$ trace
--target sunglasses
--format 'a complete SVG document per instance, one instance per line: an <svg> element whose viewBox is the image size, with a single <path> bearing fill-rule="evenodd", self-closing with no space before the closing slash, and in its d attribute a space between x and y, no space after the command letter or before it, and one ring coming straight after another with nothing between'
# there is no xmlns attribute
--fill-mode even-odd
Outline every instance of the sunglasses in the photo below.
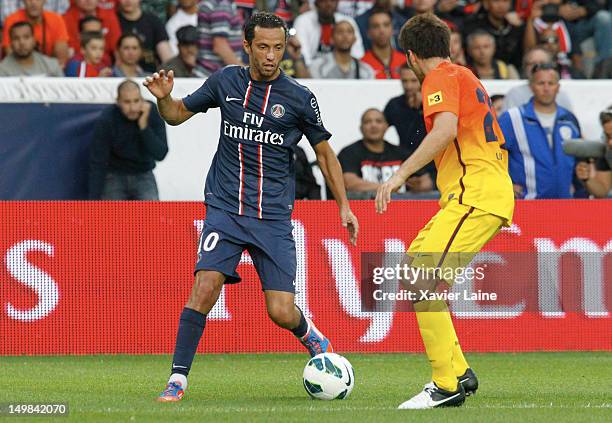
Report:
<svg viewBox="0 0 612 423"><path fill-rule="evenodd" d="M558 71L557 65L556 65L552 63L539 63L532 66L532 74L533 74L539 71L549 70L553 70Z"/></svg>

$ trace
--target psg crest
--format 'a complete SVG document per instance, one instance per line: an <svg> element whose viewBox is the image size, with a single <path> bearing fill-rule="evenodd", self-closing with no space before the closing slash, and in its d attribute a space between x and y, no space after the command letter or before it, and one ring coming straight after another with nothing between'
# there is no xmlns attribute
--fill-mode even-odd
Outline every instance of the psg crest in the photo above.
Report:
<svg viewBox="0 0 612 423"><path fill-rule="evenodd" d="M285 109L283 105L279 104L274 104L271 108L271 114L276 118L281 118L285 113Z"/></svg>

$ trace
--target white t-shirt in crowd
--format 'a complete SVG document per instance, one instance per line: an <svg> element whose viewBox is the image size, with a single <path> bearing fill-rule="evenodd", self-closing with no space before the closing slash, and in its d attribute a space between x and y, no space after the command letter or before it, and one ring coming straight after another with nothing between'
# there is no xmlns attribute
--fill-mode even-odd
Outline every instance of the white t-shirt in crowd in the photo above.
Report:
<svg viewBox="0 0 612 423"><path fill-rule="evenodd" d="M178 50L176 34L177 30L184 26L191 25L197 27L197 12L193 14L188 14L182 9L178 9L176 13L168 20L165 27L169 37L169 42L174 56L178 54Z"/></svg>
<svg viewBox="0 0 612 423"><path fill-rule="evenodd" d="M540 123L546 134L548 142L549 148L553 148L553 132L555 121L556 116L556 112L552 113L544 113L534 110L537 117Z"/></svg>

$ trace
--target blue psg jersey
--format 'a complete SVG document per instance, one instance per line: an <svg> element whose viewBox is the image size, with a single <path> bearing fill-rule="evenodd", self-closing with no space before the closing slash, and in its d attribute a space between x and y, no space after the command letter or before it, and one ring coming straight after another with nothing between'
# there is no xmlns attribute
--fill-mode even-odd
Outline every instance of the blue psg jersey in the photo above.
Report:
<svg viewBox="0 0 612 423"><path fill-rule="evenodd" d="M211 108L221 108L221 122L219 144L205 183L205 203L236 214L265 219L289 219L293 208L295 193L294 149L304 134L312 146L329 139L331 135L323 126L316 98L309 90L281 72L277 79L270 81L253 81L247 68L236 66L228 66L214 73L193 93L182 100L186 108L193 113L204 112Z"/></svg>

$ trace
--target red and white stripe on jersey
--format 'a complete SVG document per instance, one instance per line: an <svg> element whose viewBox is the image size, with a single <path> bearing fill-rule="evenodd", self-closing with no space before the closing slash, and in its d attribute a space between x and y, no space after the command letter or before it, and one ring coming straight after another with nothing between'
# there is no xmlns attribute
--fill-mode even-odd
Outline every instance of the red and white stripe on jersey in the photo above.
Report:
<svg viewBox="0 0 612 423"><path fill-rule="evenodd" d="M260 144L258 147L258 163L259 169L258 174L259 178L258 183L258 215L259 219L263 218L262 200L263 192L263 146Z"/></svg>
<svg viewBox="0 0 612 423"><path fill-rule="evenodd" d="M80 64L78 77L81 78L85 78L87 75L87 63L83 60Z"/></svg>
<svg viewBox="0 0 612 423"><path fill-rule="evenodd" d="M265 98L264 96L264 101L262 106L261 113L265 115L269 99L271 90L271 85L268 85L266 91Z"/></svg>
<svg viewBox="0 0 612 423"><path fill-rule="evenodd" d="M244 179L244 174L243 159L242 144L238 143L239 161L239 177L240 181L239 182L239 207L238 214L241 215L243 214L243 201Z"/></svg>
<svg viewBox="0 0 612 423"><path fill-rule="evenodd" d="M245 94L245 98L243 103L243 107L246 108L248 104L251 95L252 89L252 81L249 81L247 89Z"/></svg>

